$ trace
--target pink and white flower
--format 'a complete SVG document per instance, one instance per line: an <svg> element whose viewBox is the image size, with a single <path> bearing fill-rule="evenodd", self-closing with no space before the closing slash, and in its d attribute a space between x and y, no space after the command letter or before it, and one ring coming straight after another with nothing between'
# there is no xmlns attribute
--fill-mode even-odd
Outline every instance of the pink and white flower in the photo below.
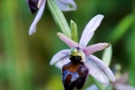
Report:
<svg viewBox="0 0 135 90"><path fill-rule="evenodd" d="M112 72L107 65L100 60L100 59L93 55L91 54L93 53L104 49L110 46L109 45L108 43L99 43L88 46L86 46L91 39L94 34L95 31L100 24L104 16L99 14L100 15L97 15L89 21L85 28L83 32L79 43L76 42L72 40L68 37L65 35L61 33L57 33L58 37L71 48L77 47L81 48L81 49L83 52L85 56L83 57L85 57L85 61L83 61L89 69L89 74L93 76L95 79L104 84L108 84L110 81L113 82L115 81L115 77ZM63 50L62 50L57 53L53 56L51 61L50 64L51 65L56 64L57 67L61 69L63 65L67 64L69 61L70 63L69 56L70 49L65 49Z"/></svg>
<svg viewBox="0 0 135 90"><path fill-rule="evenodd" d="M29 31L29 35L31 35L36 32L36 26L39 21L41 18L43 14L43 12L45 8L46 0L27 0L29 7L32 13L33 13L38 9L39 9L35 18L30 27ZM76 3L72 0L54 0L58 6L59 6L62 11L71 11L76 10Z"/></svg>

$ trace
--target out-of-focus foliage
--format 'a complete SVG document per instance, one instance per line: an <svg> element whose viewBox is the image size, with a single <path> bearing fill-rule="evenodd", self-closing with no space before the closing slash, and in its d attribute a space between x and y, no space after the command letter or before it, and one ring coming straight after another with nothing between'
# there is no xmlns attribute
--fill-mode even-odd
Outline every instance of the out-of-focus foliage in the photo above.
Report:
<svg viewBox="0 0 135 90"><path fill-rule="evenodd" d="M57 52L62 49L67 48L67 46L57 37L56 33L60 31L53 19L48 7L45 8L44 14L37 26L37 32L30 37L28 34L29 27L35 16L31 14L27 4L25 0L0 0L0 31L1 31L0 36L0 90L63 90L61 79L61 71L54 66L50 66L49 63L52 56ZM99 0L74 0L77 4L77 11L67 12L63 12L66 18L69 25L71 19L76 22L78 31L80 37L82 31L85 26L90 19L97 14L103 14L105 17L102 22L100 26L97 30L92 40L89 44L93 43L102 42L108 42L112 44L113 50L112 58L111 63L111 69L113 69L113 66L117 63L121 64L122 68L122 72L130 71L131 76L128 83L135 86L135 77L134 79L135 74L134 70L135 66L135 20L135 1L131 0L105 0L107 1ZM88 81L93 81L89 77L84 88L93 83ZM102 52L96 53L94 54L101 58Z"/></svg>

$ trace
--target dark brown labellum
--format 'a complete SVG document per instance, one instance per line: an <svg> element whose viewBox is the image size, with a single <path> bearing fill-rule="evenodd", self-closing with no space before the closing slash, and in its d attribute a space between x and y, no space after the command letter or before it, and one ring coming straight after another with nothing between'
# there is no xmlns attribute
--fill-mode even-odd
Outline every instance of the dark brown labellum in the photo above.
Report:
<svg viewBox="0 0 135 90"><path fill-rule="evenodd" d="M28 0L28 4L31 11L33 13L39 9L37 7L39 0Z"/></svg>
<svg viewBox="0 0 135 90"><path fill-rule="evenodd" d="M70 56L70 58L71 62L76 63L80 62L82 60L81 56Z"/></svg>
<svg viewBox="0 0 135 90"><path fill-rule="evenodd" d="M74 88L80 89L84 86L86 79L88 75L89 70L88 69L84 63L82 62L81 62L78 64L74 64L71 62L67 64L62 67L62 80L65 90L74 90ZM74 70L74 68L72 70L72 66L73 67L77 67L75 70L75 71ZM74 65L78 65L79 66L74 66ZM73 71L74 71L73 73L72 71Z"/></svg>

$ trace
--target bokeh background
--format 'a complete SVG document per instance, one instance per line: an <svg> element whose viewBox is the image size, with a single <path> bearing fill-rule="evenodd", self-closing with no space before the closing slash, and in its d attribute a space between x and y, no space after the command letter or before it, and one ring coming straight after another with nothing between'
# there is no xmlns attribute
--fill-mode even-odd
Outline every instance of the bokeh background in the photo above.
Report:
<svg viewBox="0 0 135 90"><path fill-rule="evenodd" d="M30 26L36 14L31 14L31 13L25 0L0 0L0 33L0 90L63 90L61 79L61 70L60 70L54 66L50 66L49 63L53 55L59 51L68 47L57 37L56 33L61 31L60 30L55 23L53 18L47 6L47 4L42 18L37 26L37 32L31 36L28 35L29 26ZM94 16L98 14L103 14L105 17L102 22L100 26L96 31L94 36L89 44L101 42L107 42L111 43L113 48L113 53L110 68L113 69L116 64L121 64L121 69L120 73L123 73L129 71L131 76L127 79L130 85L135 86L135 1L133 0L75 0L77 7L77 11L67 12L63 12L69 24L71 19L76 22L77 26L78 26L79 38L85 26L90 19ZM83 89L84 89L92 84L92 80L89 78L88 79ZM100 58L102 57L103 50L94 54Z"/></svg>

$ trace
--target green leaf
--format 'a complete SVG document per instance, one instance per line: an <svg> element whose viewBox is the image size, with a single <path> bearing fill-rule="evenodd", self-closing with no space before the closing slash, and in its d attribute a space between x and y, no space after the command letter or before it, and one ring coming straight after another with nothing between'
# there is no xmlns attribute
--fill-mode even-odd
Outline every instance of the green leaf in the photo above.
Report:
<svg viewBox="0 0 135 90"><path fill-rule="evenodd" d="M72 35L71 36L72 40L76 41L77 43L78 41L78 34L77 27L76 23L72 20L71 19L70 24L71 33Z"/></svg>
<svg viewBox="0 0 135 90"><path fill-rule="evenodd" d="M102 58L103 62L108 66L110 65L112 54L112 45L109 46L109 47L104 50Z"/></svg>

